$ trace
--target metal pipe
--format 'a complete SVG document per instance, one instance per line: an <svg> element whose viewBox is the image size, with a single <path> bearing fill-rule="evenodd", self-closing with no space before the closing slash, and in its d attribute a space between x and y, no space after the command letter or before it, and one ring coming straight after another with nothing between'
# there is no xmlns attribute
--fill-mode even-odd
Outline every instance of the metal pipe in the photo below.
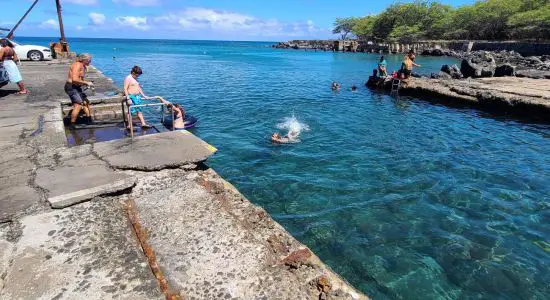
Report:
<svg viewBox="0 0 550 300"><path fill-rule="evenodd" d="M35 0L31 6L26 12L23 16L13 28L6 37L9 39L12 39L13 37L14 32L34 7L37 3L40 0Z"/></svg>
<svg viewBox="0 0 550 300"><path fill-rule="evenodd" d="M62 9L61 5L60 0L56 0L56 4L58 17L59 22L60 36L60 42L62 43L66 43L66 42L63 23L62 18Z"/></svg>

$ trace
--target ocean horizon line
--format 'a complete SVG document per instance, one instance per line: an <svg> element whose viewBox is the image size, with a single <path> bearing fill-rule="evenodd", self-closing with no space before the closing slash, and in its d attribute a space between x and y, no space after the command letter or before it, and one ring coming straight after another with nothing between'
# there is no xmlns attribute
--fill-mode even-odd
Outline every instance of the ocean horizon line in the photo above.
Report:
<svg viewBox="0 0 550 300"><path fill-rule="evenodd" d="M184 39L162 38L125 38L103 37L66 37L67 40L76 39L99 40L126 40L137 41L141 40L146 41L187 41L194 42L192 41L203 42L239 42L260 43L277 43L281 41L265 41L243 40L226 40L204 39ZM39 36L16 36L12 39L17 40L18 38L33 39L59 39L59 37Z"/></svg>

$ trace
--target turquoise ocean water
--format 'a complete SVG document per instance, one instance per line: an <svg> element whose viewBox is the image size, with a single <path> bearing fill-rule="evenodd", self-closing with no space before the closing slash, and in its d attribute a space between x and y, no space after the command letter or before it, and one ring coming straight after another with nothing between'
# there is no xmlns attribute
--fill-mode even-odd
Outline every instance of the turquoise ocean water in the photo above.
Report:
<svg viewBox="0 0 550 300"><path fill-rule="evenodd" d="M120 84L135 63L145 69L141 81L146 92L179 102L200 119L200 125L193 132L220 150L207 164L237 187L250 200L263 207L296 238L310 247L330 266L355 286L375 299L550 299L550 126L481 112L470 108L437 105L415 98L396 99L364 88L363 84L377 63L378 55L270 49L268 43L235 42L72 39L72 49L94 54L94 64ZM275 130L285 134L290 127L301 130L300 143L289 145L273 145L268 138ZM436 72L443 63L454 63L454 59L418 57L422 73ZM390 70L399 67L400 56L389 56ZM21 42L46 44L49 39L21 38ZM339 92L330 91L331 81L341 82L344 88ZM354 84L360 88L355 94L348 90Z"/></svg>

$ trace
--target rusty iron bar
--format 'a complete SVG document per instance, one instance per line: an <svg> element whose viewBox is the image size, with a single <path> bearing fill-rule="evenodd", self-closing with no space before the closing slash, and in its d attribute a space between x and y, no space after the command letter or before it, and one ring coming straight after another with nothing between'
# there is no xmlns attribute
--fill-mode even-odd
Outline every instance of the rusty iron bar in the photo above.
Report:
<svg viewBox="0 0 550 300"><path fill-rule="evenodd" d="M6 37L9 39L12 39L15 31L19 26L22 22L27 16L37 3L40 0L35 0L31 6L26 12L23 16L13 28L8 34Z"/></svg>
<svg viewBox="0 0 550 300"><path fill-rule="evenodd" d="M62 11L61 2L60 0L56 0L56 5L58 18L59 22L60 36L60 42L64 44L66 41L63 23L62 16Z"/></svg>
<svg viewBox="0 0 550 300"><path fill-rule="evenodd" d="M140 222L136 205L133 199L129 198L125 201L124 205L129 221L139 244L144 254L148 261L149 266L153 274L157 280L161 291L165 296L165 300L178 300L185 299L177 291L170 287L170 285L163 273L157 261L155 253L151 245L149 244L147 236L147 229L142 226Z"/></svg>

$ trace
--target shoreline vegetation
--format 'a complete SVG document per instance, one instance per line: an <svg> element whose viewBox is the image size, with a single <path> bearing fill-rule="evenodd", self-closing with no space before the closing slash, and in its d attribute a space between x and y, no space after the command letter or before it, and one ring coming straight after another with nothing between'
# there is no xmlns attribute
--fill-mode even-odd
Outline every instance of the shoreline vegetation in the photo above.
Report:
<svg viewBox="0 0 550 300"><path fill-rule="evenodd" d="M391 5L379 14L360 17L337 18L334 23L333 34L340 34L344 41L350 34L360 40L368 40L378 42L395 42L406 43L421 40L485 40L492 41L517 40L542 41L550 38L550 0L487 0L477 1L470 5L465 5L455 8L437 1L418 0L411 3L396 3Z"/></svg>

